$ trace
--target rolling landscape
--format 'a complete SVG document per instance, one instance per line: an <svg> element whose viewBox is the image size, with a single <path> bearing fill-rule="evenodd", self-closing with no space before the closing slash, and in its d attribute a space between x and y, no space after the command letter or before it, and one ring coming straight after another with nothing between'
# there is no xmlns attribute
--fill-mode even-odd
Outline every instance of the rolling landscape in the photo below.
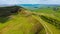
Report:
<svg viewBox="0 0 60 34"><path fill-rule="evenodd" d="M7 6L1 6L0 9L0 34L60 34L60 5L52 5L38 4L17 4L19 5Z"/></svg>

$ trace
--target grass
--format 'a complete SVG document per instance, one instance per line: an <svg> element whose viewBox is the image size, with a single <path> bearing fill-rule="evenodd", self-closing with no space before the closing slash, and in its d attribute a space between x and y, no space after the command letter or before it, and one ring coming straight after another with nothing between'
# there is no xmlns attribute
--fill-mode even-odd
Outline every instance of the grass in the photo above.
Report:
<svg viewBox="0 0 60 34"><path fill-rule="evenodd" d="M55 12L54 13L53 8L41 8L43 9L39 9L33 10L33 12L28 11L30 10L22 10L22 12L17 13L19 14L14 14L7 17L11 17L9 18L5 17L1 17L0 20L0 34L60 34L60 29L57 28L60 28L59 25L60 27L60 18L59 14L60 16L59 12ZM57 25L56 26L56 24L57 24Z"/></svg>
<svg viewBox="0 0 60 34"><path fill-rule="evenodd" d="M12 15L15 17L11 17L13 18L4 23L0 25L1 26L0 29L0 34L36 34L34 33L39 31L37 30L41 31L40 30L39 27L42 27L41 29L44 27L39 23L40 22L36 20L31 16L25 17L27 16L23 15L17 14L19 15ZM37 26L38 26L39 26L38 28ZM37 24L38 24L39 25L37 25ZM34 31L35 30L37 31Z"/></svg>
<svg viewBox="0 0 60 34"><path fill-rule="evenodd" d="M47 33L50 34L59 34L60 30L59 29L55 29L57 28L51 24L47 22L46 22L39 17L37 16L36 18L34 15L34 19L35 18L40 21L43 26L44 26ZM37 19L37 18L38 18L39 19Z"/></svg>
<svg viewBox="0 0 60 34"><path fill-rule="evenodd" d="M51 18L46 16L41 15L40 17L42 17L40 18L47 22L55 26L56 26L57 29L60 29L60 21L56 19Z"/></svg>
<svg viewBox="0 0 60 34"><path fill-rule="evenodd" d="M59 16L60 15L60 12L57 11L57 12L53 11L52 8L50 8L48 9L48 8L45 8L45 9L38 9L38 10L33 10L33 12L35 12L37 14L37 16L36 15L32 17L36 18L45 27L46 32L48 32L48 34L59 34L60 31L59 28L60 27L59 24L60 24L60 16ZM41 15L46 16L43 18L43 17L41 17ZM57 27L55 23L57 23L58 26ZM53 20L55 20L54 22L52 22ZM52 21L49 21L52 20ZM51 18L52 18L52 19ZM57 20L57 21L56 20ZM54 23L54 24L53 24Z"/></svg>

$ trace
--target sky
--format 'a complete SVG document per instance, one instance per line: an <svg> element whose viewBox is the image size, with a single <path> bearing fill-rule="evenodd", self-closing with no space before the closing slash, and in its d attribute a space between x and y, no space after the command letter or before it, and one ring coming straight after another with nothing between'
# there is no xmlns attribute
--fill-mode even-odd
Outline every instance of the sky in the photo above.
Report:
<svg viewBox="0 0 60 34"><path fill-rule="evenodd" d="M0 5L7 4L13 4L11 5L16 4L60 4L60 0L0 0Z"/></svg>

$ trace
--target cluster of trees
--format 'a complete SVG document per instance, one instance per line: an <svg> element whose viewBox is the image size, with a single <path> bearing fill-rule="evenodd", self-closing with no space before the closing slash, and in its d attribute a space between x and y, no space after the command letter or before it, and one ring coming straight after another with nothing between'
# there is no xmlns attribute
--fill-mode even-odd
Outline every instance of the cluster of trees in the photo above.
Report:
<svg viewBox="0 0 60 34"><path fill-rule="evenodd" d="M45 21L55 26L56 26L56 28L60 29L60 21L49 17L41 15L40 17Z"/></svg>

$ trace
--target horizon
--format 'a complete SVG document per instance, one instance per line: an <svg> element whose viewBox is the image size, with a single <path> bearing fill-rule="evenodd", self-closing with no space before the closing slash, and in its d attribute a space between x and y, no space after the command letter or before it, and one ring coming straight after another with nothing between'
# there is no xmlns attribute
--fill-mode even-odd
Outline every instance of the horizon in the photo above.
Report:
<svg viewBox="0 0 60 34"><path fill-rule="evenodd" d="M15 4L18 6L22 5L25 6L30 6L41 5L47 5L56 6L60 6L60 5L56 4ZM0 6L16 6L12 4L3 4L1 5Z"/></svg>

